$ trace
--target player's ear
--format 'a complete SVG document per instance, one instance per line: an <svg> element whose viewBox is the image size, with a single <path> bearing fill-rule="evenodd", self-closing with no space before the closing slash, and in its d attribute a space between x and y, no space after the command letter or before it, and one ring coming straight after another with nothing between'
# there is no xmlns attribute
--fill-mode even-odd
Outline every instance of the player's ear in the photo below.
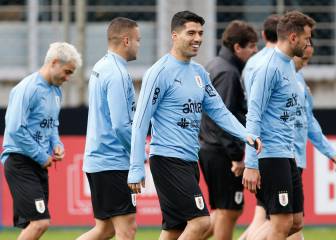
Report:
<svg viewBox="0 0 336 240"><path fill-rule="evenodd" d="M298 38L297 33L293 32L289 34L288 39L290 43L296 42L297 36Z"/></svg>
<svg viewBox="0 0 336 240"><path fill-rule="evenodd" d="M123 36L122 38L122 42L124 46L128 46L130 41L129 40L129 36L125 35L127 36Z"/></svg>
<svg viewBox="0 0 336 240"><path fill-rule="evenodd" d="M240 53L241 47L238 43L235 43L233 46L234 53Z"/></svg>

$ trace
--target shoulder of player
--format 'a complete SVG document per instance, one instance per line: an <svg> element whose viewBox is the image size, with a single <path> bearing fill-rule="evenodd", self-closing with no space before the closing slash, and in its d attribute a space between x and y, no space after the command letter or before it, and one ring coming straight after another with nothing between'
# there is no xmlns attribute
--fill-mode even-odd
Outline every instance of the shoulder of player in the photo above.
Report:
<svg viewBox="0 0 336 240"><path fill-rule="evenodd" d="M96 63L91 72L91 77L94 77L102 80L102 82L121 81L127 82L128 78L128 73L126 67L122 64L117 62L110 58L102 58L101 60Z"/></svg>
<svg viewBox="0 0 336 240"><path fill-rule="evenodd" d="M145 81L156 82L159 78L162 82L162 80L167 79L170 77L168 76L172 76L172 71L168 63L168 59L167 55L165 55L156 62L147 70L146 71L143 77L143 81Z"/></svg>

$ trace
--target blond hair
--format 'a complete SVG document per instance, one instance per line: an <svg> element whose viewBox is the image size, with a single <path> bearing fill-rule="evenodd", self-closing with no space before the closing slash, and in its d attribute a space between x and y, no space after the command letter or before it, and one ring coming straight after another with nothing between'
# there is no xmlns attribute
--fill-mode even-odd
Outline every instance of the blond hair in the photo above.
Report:
<svg viewBox="0 0 336 240"><path fill-rule="evenodd" d="M46 55L44 62L46 64L55 59L56 59L64 63L66 63L73 62L77 68L81 67L82 63L82 59L80 54L73 45L70 44L65 42L53 42L55 43L51 43L47 52Z"/></svg>

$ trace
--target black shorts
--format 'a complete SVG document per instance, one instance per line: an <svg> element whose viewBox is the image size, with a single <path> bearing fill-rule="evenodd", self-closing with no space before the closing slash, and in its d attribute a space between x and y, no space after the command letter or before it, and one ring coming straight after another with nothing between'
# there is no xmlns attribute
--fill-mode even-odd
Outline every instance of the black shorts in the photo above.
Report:
<svg viewBox="0 0 336 240"><path fill-rule="evenodd" d="M257 192L258 197L263 203L268 215L284 213L298 213L303 212L303 194L301 176L294 159L290 158L261 158L259 161L259 169L261 177L261 189Z"/></svg>
<svg viewBox="0 0 336 240"><path fill-rule="evenodd" d="M229 158L226 153L223 149L215 148L210 150L201 148L199 155L200 165L206 182L208 187L210 205L212 209L220 209L241 210L244 204L243 191L244 188L242 184L242 176L236 177L231 170L232 162Z"/></svg>
<svg viewBox="0 0 336 240"><path fill-rule="evenodd" d="M110 171L105 171L93 173L86 173L90 187L91 193L91 198L93 209L95 219L105 220L112 217L122 215L130 214L136 212L136 195L132 193L127 184L128 170L108 170Z"/></svg>
<svg viewBox="0 0 336 240"><path fill-rule="evenodd" d="M32 221L46 219L50 219L48 207L48 198L49 194L48 179L48 171L42 168L40 164L28 157L17 153L10 153L4 164L5 175L13 200L13 214L14 212L13 221L15 227L24 228Z"/></svg>
<svg viewBox="0 0 336 240"><path fill-rule="evenodd" d="M152 156L150 159L150 167L157 192L163 217L162 224L162 228L165 230L171 230L173 229L180 230L184 229L188 221L194 218L204 216L209 216L209 213L199 186L199 171L197 162L188 162L178 158L158 156Z"/></svg>

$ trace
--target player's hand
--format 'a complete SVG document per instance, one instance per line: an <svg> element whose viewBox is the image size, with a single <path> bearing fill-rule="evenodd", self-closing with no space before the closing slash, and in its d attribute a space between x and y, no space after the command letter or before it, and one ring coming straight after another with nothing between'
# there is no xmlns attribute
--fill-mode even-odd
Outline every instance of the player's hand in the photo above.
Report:
<svg viewBox="0 0 336 240"><path fill-rule="evenodd" d="M46 163L43 165L43 168L47 169L47 168L51 166L52 164L53 159L52 156L49 156Z"/></svg>
<svg viewBox="0 0 336 240"><path fill-rule="evenodd" d="M257 154L259 154L261 152L262 148L262 143L260 139L261 138L256 138L254 141L253 138L251 136L247 136L247 140L248 144L256 149Z"/></svg>
<svg viewBox="0 0 336 240"><path fill-rule="evenodd" d="M132 193L141 193L141 187L143 187L144 189L145 185L145 179L144 179L139 183L130 183L129 182L128 187L131 189Z"/></svg>
<svg viewBox="0 0 336 240"><path fill-rule="evenodd" d="M261 180L260 174L258 169L246 168L245 169L243 174L243 178L242 183L246 189L247 189L252 193L256 193L258 188L260 190Z"/></svg>
<svg viewBox="0 0 336 240"><path fill-rule="evenodd" d="M245 167L245 165L243 161L232 161L232 165L231 170L234 174L237 177L242 175Z"/></svg>
<svg viewBox="0 0 336 240"><path fill-rule="evenodd" d="M64 148L62 146L58 145L53 149L53 157L55 161L61 161L64 157Z"/></svg>

